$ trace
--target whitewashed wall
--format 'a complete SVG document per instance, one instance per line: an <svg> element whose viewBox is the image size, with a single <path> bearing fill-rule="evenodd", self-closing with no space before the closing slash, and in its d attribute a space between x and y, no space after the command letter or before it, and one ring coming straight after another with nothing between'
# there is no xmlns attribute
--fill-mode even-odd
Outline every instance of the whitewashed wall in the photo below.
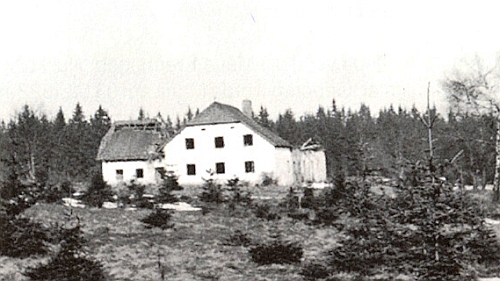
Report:
<svg viewBox="0 0 500 281"><path fill-rule="evenodd" d="M305 182L309 181L314 182L322 182L326 181L327 177L326 164L326 157L324 151L318 151L308 150L302 151L298 149L294 151L293 156L296 166L295 168L298 175L297 180L300 181Z"/></svg>
<svg viewBox="0 0 500 281"><path fill-rule="evenodd" d="M156 183L155 165L157 167L159 163L157 161L152 163L147 161L119 161L107 162L103 161L102 164L103 179L110 185L115 185L121 182L129 182L133 180L143 184L152 184ZM117 180L116 173L115 171L119 169L123 170L123 180L121 181ZM136 176L136 169L143 169L144 177L137 179Z"/></svg>
<svg viewBox="0 0 500 281"><path fill-rule="evenodd" d="M276 165L274 175L276 180L277 180L279 185L291 185L295 182L295 178L293 172L293 165L292 152L291 148L285 148L281 147L276 149L275 155L275 159Z"/></svg>
<svg viewBox="0 0 500 281"><path fill-rule="evenodd" d="M215 172L215 162L225 162L225 174L214 174L214 178L222 183L236 176L243 181L247 181L252 184L260 183L263 173L271 173L275 172L275 168L276 160L283 157L276 158L276 152L275 147L259 135L243 124L239 123L231 123L227 124L219 124L187 127L164 147L165 161L165 166L167 171L172 170L179 176L179 183L182 185L196 185L204 183L202 178L208 178L208 174L206 171L210 169ZM245 161L254 161L255 173L245 173ZM244 141L243 136L247 134L253 134L253 146L244 146ZM222 148L215 148L215 137L224 137L224 142L225 146ZM186 149L185 138L194 138L195 149ZM187 164L196 164L196 175L187 175Z"/></svg>

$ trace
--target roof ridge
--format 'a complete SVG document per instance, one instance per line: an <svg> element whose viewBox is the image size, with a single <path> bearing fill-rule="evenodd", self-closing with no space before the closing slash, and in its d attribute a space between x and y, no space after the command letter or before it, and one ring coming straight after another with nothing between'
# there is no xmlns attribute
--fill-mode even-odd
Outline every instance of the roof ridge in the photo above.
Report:
<svg viewBox="0 0 500 281"><path fill-rule="evenodd" d="M287 147L291 147L290 143L282 138L276 133L260 124L245 114L238 108L234 106L215 101L189 122L186 126L193 126L215 124L232 123L236 123L240 122L246 124L251 129L276 146Z"/></svg>

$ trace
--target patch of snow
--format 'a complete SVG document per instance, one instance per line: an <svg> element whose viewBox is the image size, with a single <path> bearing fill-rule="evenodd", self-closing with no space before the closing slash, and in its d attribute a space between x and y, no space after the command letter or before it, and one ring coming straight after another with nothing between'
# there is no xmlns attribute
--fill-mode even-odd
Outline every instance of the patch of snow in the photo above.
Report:
<svg viewBox="0 0 500 281"><path fill-rule="evenodd" d="M270 196L269 196L251 196L252 199L263 200L270 200L274 198Z"/></svg>
<svg viewBox="0 0 500 281"><path fill-rule="evenodd" d="M486 224L495 225L496 225L500 224L500 221L487 218L484 219L486 220L484 220Z"/></svg>
<svg viewBox="0 0 500 281"><path fill-rule="evenodd" d="M178 203L168 204L170 203L162 204L159 207L163 209L169 209L179 211L200 211L203 209L196 207L194 207L187 203L183 202L176 202Z"/></svg>
<svg viewBox="0 0 500 281"><path fill-rule="evenodd" d="M84 193L80 191L77 191L71 195L75 196L73 197L79 197L84 195Z"/></svg>
<svg viewBox="0 0 500 281"><path fill-rule="evenodd" d="M333 187L333 183L317 182L313 182L315 183L305 183L301 186L305 188L318 189L323 189L328 187L331 188Z"/></svg>
<svg viewBox="0 0 500 281"><path fill-rule="evenodd" d="M104 202L102 206L103 208L108 209L116 209L118 207L117 203L109 202Z"/></svg>
<svg viewBox="0 0 500 281"><path fill-rule="evenodd" d="M63 201L65 206L72 207L85 208L85 205L81 203L81 201L76 199L70 198L62 198Z"/></svg>

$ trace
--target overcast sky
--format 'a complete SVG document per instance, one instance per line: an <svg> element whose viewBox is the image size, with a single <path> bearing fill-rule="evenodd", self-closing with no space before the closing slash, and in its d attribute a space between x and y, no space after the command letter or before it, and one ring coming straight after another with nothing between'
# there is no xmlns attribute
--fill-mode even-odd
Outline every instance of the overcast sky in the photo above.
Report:
<svg viewBox="0 0 500 281"><path fill-rule="evenodd" d="M202 110L215 100L240 107L242 99L252 99L254 112L263 104L274 118L290 107L297 116L317 111L318 105L329 107L333 98L340 107L358 109L361 103L367 104L374 113L392 104L409 108L414 104L423 111L425 107L427 83L431 82L432 101L441 111L448 107L438 83L463 58L478 55L491 59L500 49L500 13L497 5L479 1L444 1L440 4L433 1L414 1L410 4L399 1L253 1L215 0L147 1L143 0L45 1L3 1L0 5L0 119L7 121L26 104L53 119L60 105L68 119L79 101L87 117L93 114L101 103L114 120L136 118L141 107L152 117L158 112L173 117L184 114L189 106Z"/></svg>

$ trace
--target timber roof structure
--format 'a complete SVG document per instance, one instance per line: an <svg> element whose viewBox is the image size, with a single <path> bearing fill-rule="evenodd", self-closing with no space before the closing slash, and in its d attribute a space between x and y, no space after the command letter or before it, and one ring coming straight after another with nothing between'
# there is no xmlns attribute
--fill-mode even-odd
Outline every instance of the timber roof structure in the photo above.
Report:
<svg viewBox="0 0 500 281"><path fill-rule="evenodd" d="M166 141L166 137L161 130L161 124L156 120L150 120L132 121L118 121L113 124L101 141L97 156L97 161L121 161L150 160L156 158L160 147Z"/></svg>
<svg viewBox="0 0 500 281"><path fill-rule="evenodd" d="M290 143L279 136L275 133L259 124L251 118L246 115L237 108L232 106L216 102L213 102L212 104L200 113L189 122L188 122L187 126L209 125L215 124L234 123L241 123L245 125L275 146L278 147L293 147Z"/></svg>

